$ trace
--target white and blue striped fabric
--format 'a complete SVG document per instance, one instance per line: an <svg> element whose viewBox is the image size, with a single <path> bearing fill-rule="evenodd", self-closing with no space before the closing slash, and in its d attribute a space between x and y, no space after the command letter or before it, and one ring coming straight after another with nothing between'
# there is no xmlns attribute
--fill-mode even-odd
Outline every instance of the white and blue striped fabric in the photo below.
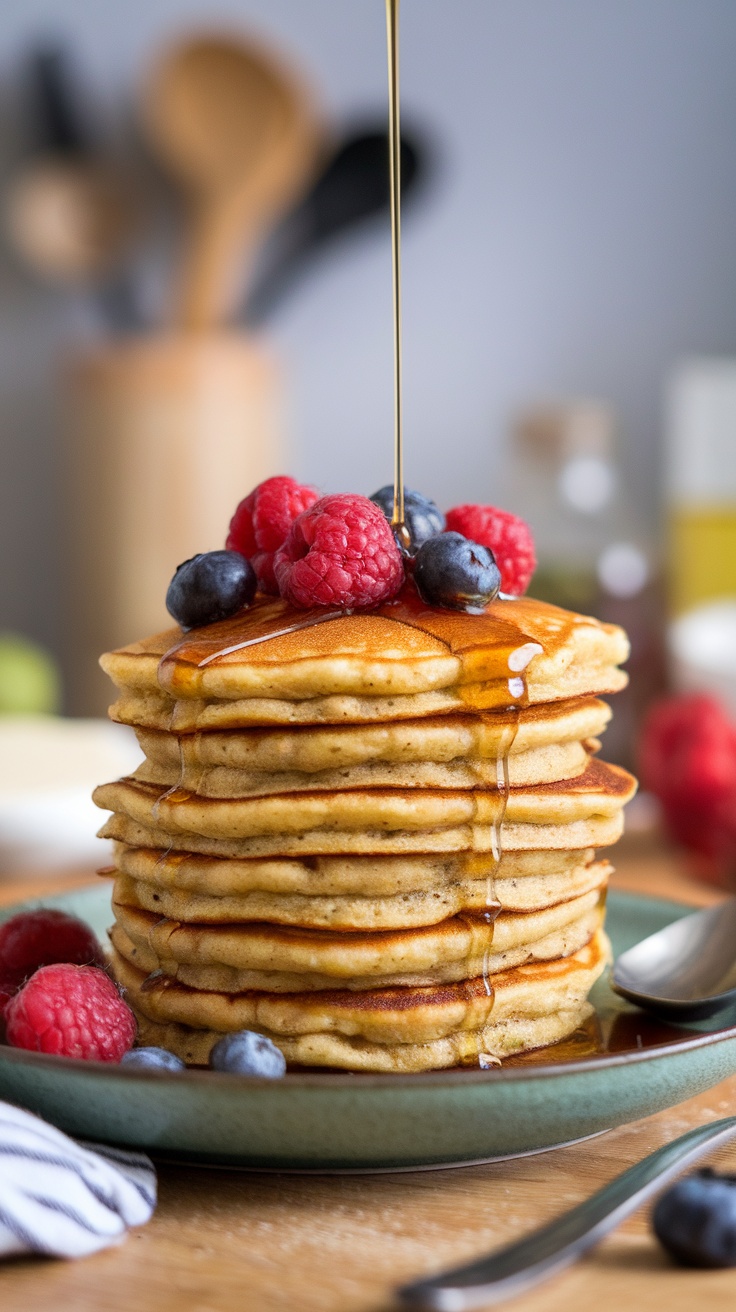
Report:
<svg viewBox="0 0 736 1312"><path fill-rule="evenodd" d="M156 1207L156 1173L150 1158L140 1153L75 1141L32 1114L7 1103L0 1103L0 1258L35 1253L52 1257L83 1257L120 1242L129 1227L147 1223Z"/></svg>

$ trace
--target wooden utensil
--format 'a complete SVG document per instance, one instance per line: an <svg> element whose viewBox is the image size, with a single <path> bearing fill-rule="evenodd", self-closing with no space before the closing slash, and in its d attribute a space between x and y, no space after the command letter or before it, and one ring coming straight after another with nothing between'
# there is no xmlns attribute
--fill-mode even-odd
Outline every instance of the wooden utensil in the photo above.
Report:
<svg viewBox="0 0 736 1312"><path fill-rule="evenodd" d="M100 652L173 624L165 609L166 587L177 565L197 552L222 548L237 501L261 480L289 465L283 448L282 381L277 359L261 344L242 334L226 333L143 336L87 349L69 358L64 377L65 452L63 486L67 548L65 612L68 704L72 714L104 714L110 699L109 684L96 664Z"/></svg>
<svg viewBox="0 0 736 1312"><path fill-rule="evenodd" d="M299 80L270 54L248 41L213 35L193 38L172 49L154 70L144 96L144 121L152 144L170 172L187 192L189 225L180 277L176 318L178 326L191 331L206 331L224 320L230 308L239 258L254 246L262 230L295 198L310 173L319 138L316 116L309 95Z"/></svg>

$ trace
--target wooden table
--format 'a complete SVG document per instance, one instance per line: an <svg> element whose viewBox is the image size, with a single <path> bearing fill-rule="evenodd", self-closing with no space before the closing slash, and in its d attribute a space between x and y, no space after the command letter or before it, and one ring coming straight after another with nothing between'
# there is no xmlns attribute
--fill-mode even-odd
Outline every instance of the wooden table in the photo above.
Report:
<svg viewBox="0 0 736 1312"><path fill-rule="evenodd" d="M370 1177L306 1177L164 1167L160 1173L160 1205L152 1222L116 1249L76 1263L21 1260L0 1268L0 1307L5 1312L236 1312L389 1312L392 1287L398 1282L468 1258L518 1236L579 1201L631 1163L691 1127L736 1110L736 1076L701 1097L577 1147L496 1165ZM599 1312L696 1312L700 1308L731 1310L736 1302L736 1271L700 1272L673 1268L649 1233L646 1213L633 1217L584 1262L509 1305L517 1312L568 1312L571 1307ZM689 880L677 858L660 847L622 849L615 885L704 905L717 900L717 893ZM0 902L51 888L49 879L19 886L0 885ZM721 1168L736 1171L736 1145L712 1159Z"/></svg>

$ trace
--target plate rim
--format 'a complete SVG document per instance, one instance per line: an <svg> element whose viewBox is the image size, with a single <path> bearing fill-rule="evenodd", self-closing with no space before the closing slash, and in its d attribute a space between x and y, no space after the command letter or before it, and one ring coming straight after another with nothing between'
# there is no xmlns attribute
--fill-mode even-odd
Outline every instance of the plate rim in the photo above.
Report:
<svg viewBox="0 0 736 1312"><path fill-rule="evenodd" d="M21 1064L57 1072L61 1070L101 1078L113 1075L127 1081L169 1085L172 1081L253 1090L267 1088L272 1091L300 1088L334 1089L338 1088L365 1089L433 1088L460 1085L485 1085L543 1079L554 1079L665 1058L736 1039L735 1023L726 1028L645 1049L529 1065L485 1070L453 1067L433 1071L408 1073L331 1071L319 1072L288 1072L278 1079L230 1074L208 1070L188 1068L180 1072L164 1072L127 1069L116 1063L91 1061L35 1052L0 1044L0 1063ZM651 897L626 890L610 889L609 897L635 908L640 906L659 913L677 911L685 915L700 908L669 899ZM100 885L91 883L79 888L3 906L0 910L0 922L21 910L100 889Z"/></svg>

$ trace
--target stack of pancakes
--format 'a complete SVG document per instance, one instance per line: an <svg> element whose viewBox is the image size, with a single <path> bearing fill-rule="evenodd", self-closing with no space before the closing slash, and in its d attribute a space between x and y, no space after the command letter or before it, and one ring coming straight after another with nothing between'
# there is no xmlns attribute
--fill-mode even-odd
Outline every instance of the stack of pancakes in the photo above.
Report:
<svg viewBox="0 0 736 1312"><path fill-rule="evenodd" d="M238 618L184 635L174 630L107 655L101 662L121 692L111 717L134 726L146 759L133 776L98 788L94 800L113 814L100 832L115 841L113 964L138 1018L140 1041L169 1048L190 1063L205 1064L212 1045L226 1032L251 1027L271 1037L291 1064L371 1071L420 1071L469 1062L484 1064L567 1037L588 1014L587 994L609 957L602 921L609 864L593 851L617 840L634 779L594 756L611 711L597 696L623 687L627 642L622 630L527 599L495 602L480 615L429 609L409 597L364 614L294 611L284 601L261 597Z"/></svg>

